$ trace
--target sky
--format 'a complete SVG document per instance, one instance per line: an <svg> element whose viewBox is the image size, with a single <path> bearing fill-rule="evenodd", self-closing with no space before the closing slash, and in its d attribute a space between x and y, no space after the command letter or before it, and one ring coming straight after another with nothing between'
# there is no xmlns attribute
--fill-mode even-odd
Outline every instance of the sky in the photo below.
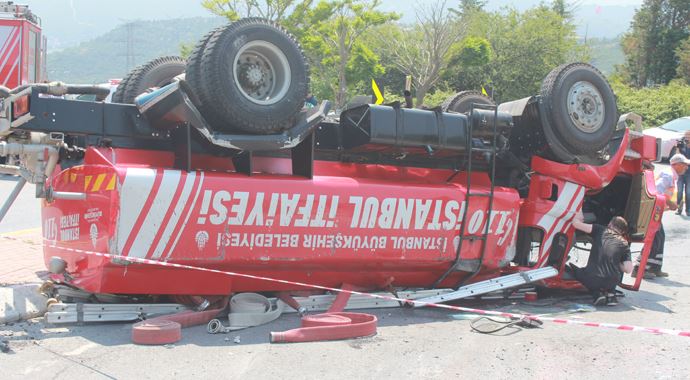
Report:
<svg viewBox="0 0 690 380"><path fill-rule="evenodd" d="M105 33L119 25L131 20L143 20L166 19L185 17L210 16L209 12L200 5L200 1L194 0L16 0L17 3L28 4L34 13L41 17L44 30L49 39L49 49L61 48L71 46Z"/></svg>
<svg viewBox="0 0 690 380"><path fill-rule="evenodd" d="M53 50L76 45L80 42L93 38L110 30L122 23L132 20L142 20L165 19L185 17L209 16L209 12L200 5L201 0L18 0L15 2L28 4L35 14L41 17L45 32L49 37L49 49ZM437 0L383 0L382 10L403 12L403 21L414 21L414 13L415 7L426 2L431 2ZM592 13L595 6L607 7L618 6L639 6L643 0L581 0L580 7L586 18L593 17ZM616 33L628 23L628 19L616 20L618 16L615 8L611 8L609 19L601 18L585 29L590 33L606 33L606 27L617 29ZM491 10L498 9L504 6L512 6L522 10L538 4L543 0L489 0L487 6ZM621 13L621 17L629 17L633 9L627 9ZM448 4L454 4L455 0L447 0Z"/></svg>

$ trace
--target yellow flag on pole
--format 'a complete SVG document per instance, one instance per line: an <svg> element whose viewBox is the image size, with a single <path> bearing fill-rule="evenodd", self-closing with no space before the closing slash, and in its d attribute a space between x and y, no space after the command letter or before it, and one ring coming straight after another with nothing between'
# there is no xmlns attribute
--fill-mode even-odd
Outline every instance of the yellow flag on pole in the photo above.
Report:
<svg viewBox="0 0 690 380"><path fill-rule="evenodd" d="M384 100L383 96L375 80L373 78L372 81L372 89L374 94L375 100L374 104L378 105L382 104Z"/></svg>

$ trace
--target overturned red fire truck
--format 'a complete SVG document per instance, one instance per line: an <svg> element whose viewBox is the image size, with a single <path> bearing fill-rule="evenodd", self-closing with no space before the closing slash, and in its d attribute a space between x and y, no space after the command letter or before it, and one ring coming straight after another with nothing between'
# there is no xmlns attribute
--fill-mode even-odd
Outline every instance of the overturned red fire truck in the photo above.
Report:
<svg viewBox="0 0 690 380"><path fill-rule="evenodd" d="M101 257L89 252L162 261L332 287L350 284L373 290L397 288L456 288L481 281L545 267L555 268L553 275L538 282L542 287L579 288L580 284L564 275L569 252L579 238L570 223L581 208L588 221L604 224L618 214L630 221L632 242L643 243L642 258L645 262L664 207L664 197L655 193L652 162L657 159L657 141L626 126L626 116L619 119L614 94L603 76L588 64L574 63L555 68L545 79L539 95L498 105L475 92L461 92L437 109L410 109L400 105L354 105L330 114L328 101L314 108L303 107L309 86L308 66L298 44L280 28L260 19L247 19L213 30L199 43L187 61L174 57L160 58L138 68L122 81L111 102L70 100L44 96L89 92L104 98L108 90L92 86L73 86L56 83L7 89L0 126L0 155L8 156L23 180L36 184L41 199L45 260L57 282L94 294L137 295L227 295L238 292L298 291L300 286ZM643 274L642 270L628 289L638 289Z"/></svg>

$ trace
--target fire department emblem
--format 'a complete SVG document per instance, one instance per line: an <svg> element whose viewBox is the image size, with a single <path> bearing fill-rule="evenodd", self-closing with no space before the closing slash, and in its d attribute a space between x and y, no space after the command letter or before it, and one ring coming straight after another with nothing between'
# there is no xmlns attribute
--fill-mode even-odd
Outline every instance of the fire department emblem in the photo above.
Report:
<svg viewBox="0 0 690 380"><path fill-rule="evenodd" d="M97 225L93 222L90 226L89 235L91 241L94 248L95 250L97 242L97 241L99 234Z"/></svg>
<svg viewBox="0 0 690 380"><path fill-rule="evenodd" d="M196 233L195 239L196 243L199 250L200 251L204 249L206 245L209 240L209 234L205 231L200 231Z"/></svg>
<svg viewBox="0 0 690 380"><path fill-rule="evenodd" d="M459 247L460 242L460 238L459 236L455 236L453 240L454 253L455 251L456 253Z"/></svg>

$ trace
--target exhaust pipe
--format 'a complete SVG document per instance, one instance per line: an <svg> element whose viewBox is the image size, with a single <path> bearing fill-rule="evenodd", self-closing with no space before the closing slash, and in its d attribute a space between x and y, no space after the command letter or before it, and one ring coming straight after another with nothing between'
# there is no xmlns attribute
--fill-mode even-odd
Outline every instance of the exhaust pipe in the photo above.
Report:
<svg viewBox="0 0 690 380"><path fill-rule="evenodd" d="M29 88L35 88L39 93L56 96L62 96L68 94L89 95L96 95L96 101L103 101L110 93L110 87L99 85L79 85L67 84L60 82L53 82L51 83L35 83L22 85L10 90L10 89L4 86L0 86L0 98L6 98L12 95L15 95Z"/></svg>

